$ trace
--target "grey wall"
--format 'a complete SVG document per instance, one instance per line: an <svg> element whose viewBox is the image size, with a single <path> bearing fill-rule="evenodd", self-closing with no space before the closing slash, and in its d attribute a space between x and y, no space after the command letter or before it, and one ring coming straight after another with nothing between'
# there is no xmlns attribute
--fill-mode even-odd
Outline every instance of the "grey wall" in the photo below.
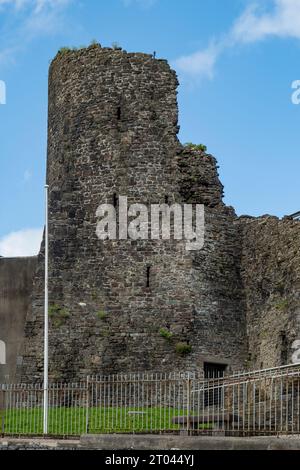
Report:
<svg viewBox="0 0 300 470"><path fill-rule="evenodd" d="M30 301L34 274L36 267L37 257L29 257L27 258L0 258L0 340L4 341L6 345L6 365L0 365L0 383L7 381L14 382L17 359L19 355L24 336L24 329L26 316Z"/></svg>
<svg viewBox="0 0 300 470"><path fill-rule="evenodd" d="M286 218L282 220L269 216L257 218L242 217L239 222L242 229L242 253L241 272L244 288L247 316L247 330L249 341L249 368L266 368L299 361L300 319L300 253L299 249L300 231L300 222Z"/></svg>

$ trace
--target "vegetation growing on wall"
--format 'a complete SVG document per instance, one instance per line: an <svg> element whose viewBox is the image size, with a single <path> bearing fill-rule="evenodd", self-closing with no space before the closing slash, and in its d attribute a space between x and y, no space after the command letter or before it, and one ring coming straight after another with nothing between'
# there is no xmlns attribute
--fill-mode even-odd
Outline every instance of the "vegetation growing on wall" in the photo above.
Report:
<svg viewBox="0 0 300 470"><path fill-rule="evenodd" d="M178 342L175 347L176 353L180 354L181 355L185 355L190 353L192 349L191 345L185 342Z"/></svg>
<svg viewBox="0 0 300 470"><path fill-rule="evenodd" d="M170 331L165 328L160 328L159 332L160 336L164 338L169 341L172 339L173 335Z"/></svg>
<svg viewBox="0 0 300 470"><path fill-rule="evenodd" d="M107 317L107 312L104 310L99 310L96 314L98 319L103 320L105 320Z"/></svg>
<svg viewBox="0 0 300 470"><path fill-rule="evenodd" d="M203 144L196 144L189 142L188 142L184 144L184 148L185 147L192 150L199 150L203 152L206 152L208 147Z"/></svg>
<svg viewBox="0 0 300 470"><path fill-rule="evenodd" d="M70 314L68 310L56 304L54 304L49 307L49 311L48 313L54 327L59 327L63 325L65 323L66 319L70 317Z"/></svg>

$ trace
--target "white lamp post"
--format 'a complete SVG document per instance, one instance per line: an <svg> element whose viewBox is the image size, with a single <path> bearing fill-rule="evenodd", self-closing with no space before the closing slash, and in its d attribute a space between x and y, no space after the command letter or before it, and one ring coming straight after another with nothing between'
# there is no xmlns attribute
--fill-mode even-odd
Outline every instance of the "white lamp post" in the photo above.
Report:
<svg viewBox="0 0 300 470"><path fill-rule="evenodd" d="M45 187L45 291L44 314L44 382L43 386L44 392L44 402L43 425L43 433L48 435L48 246L49 242L48 221L48 199L49 187L47 184Z"/></svg>

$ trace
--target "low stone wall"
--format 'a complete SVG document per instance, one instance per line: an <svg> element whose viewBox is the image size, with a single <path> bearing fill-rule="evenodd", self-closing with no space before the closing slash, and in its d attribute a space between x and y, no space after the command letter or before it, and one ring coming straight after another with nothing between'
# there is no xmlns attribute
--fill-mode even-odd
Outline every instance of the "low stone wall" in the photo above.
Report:
<svg viewBox="0 0 300 470"><path fill-rule="evenodd" d="M78 450L80 445L79 440L75 441L68 440L32 439L21 439L5 438L0 440L0 451L3 450Z"/></svg>
<svg viewBox="0 0 300 470"><path fill-rule="evenodd" d="M210 437L200 436L195 437L178 435L87 435L81 437L80 445L82 449L113 450L164 450L168 451L173 450L236 450L300 450L300 436L278 437L274 436L268 437L252 437L248 438L228 437L220 437L214 436Z"/></svg>
<svg viewBox="0 0 300 470"><path fill-rule="evenodd" d="M200 451L211 450L300 450L300 436L268 437L254 437L246 438L224 437L210 437L198 436L194 437L173 435L87 435L81 437L80 441L31 439L0 439L0 450L105 450L109 451L124 450L163 450L167 451L184 450Z"/></svg>

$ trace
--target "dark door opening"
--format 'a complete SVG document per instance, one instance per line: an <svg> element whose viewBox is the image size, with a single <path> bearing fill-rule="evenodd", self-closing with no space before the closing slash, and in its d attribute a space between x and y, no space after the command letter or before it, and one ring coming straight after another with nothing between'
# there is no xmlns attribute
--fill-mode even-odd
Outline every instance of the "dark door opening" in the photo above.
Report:
<svg viewBox="0 0 300 470"><path fill-rule="evenodd" d="M226 369L226 364L210 363L204 363L204 379L211 379L206 382L207 387L204 393L204 398L205 406L222 406L223 402L223 398L222 387L218 380L223 377Z"/></svg>
<svg viewBox="0 0 300 470"><path fill-rule="evenodd" d="M281 365L287 365L288 363L289 344L288 340L286 336L285 332L281 332L280 335L281 349L280 354L281 352Z"/></svg>

